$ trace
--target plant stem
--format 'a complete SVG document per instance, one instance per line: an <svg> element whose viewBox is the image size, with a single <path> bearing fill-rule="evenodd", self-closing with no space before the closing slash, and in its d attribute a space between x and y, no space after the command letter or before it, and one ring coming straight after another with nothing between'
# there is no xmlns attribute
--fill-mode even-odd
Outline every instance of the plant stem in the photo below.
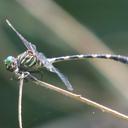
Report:
<svg viewBox="0 0 128 128"><path fill-rule="evenodd" d="M33 80L34 84L35 82L36 84L51 90L57 92L73 99L84 103L96 108L101 110L103 112L109 113L114 116L128 121L128 116L119 112L114 110L102 105L91 100L81 96L81 95L76 94L72 92L70 92L68 91L55 86L39 80L33 76L31 75L28 76Z"/></svg>
<svg viewBox="0 0 128 128"><path fill-rule="evenodd" d="M22 99L23 85L24 79L20 79L19 92L18 106L18 118L19 124L19 128L23 128L22 123Z"/></svg>

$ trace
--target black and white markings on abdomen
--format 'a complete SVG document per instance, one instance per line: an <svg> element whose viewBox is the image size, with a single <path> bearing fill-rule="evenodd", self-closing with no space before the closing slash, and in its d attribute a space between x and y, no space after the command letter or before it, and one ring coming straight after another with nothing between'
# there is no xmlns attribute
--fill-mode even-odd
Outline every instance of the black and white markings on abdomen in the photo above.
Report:
<svg viewBox="0 0 128 128"><path fill-rule="evenodd" d="M49 58L48 60L52 63L55 63L61 61L76 60L87 58L95 58L106 59L110 59L116 61L118 61L122 63L128 63L128 57L126 56L117 55L107 54L79 54L81 55L77 55L65 56L53 58Z"/></svg>

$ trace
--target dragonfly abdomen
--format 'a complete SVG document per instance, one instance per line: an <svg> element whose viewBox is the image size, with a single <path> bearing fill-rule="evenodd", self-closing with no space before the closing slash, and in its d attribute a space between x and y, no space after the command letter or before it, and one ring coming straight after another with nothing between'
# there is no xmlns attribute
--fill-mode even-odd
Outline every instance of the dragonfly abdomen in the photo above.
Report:
<svg viewBox="0 0 128 128"><path fill-rule="evenodd" d="M55 63L61 61L76 60L87 58L95 58L106 59L110 59L115 61L119 61L119 62L128 64L128 57L126 56L117 55L105 54L79 54L81 55L76 55L66 56L51 58L47 59L50 61L48 62Z"/></svg>
<svg viewBox="0 0 128 128"><path fill-rule="evenodd" d="M40 69L40 67L41 69L43 65L42 64L38 59L37 61L37 57L33 55L30 51L25 51L25 52L19 55L18 56L17 58L19 62L19 67L21 70L32 71L36 71Z"/></svg>

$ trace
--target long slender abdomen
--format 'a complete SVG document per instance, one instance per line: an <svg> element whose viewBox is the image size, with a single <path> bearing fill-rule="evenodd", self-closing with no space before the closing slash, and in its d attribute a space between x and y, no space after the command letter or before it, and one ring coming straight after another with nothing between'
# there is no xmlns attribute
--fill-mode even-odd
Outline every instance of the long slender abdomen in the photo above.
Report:
<svg viewBox="0 0 128 128"><path fill-rule="evenodd" d="M62 61L78 60L80 59L89 58L95 58L106 59L110 59L116 61L118 61L122 63L128 64L128 57L126 56L117 55L105 54L79 54L81 55L77 55L65 56L52 58L48 58L49 62L54 63Z"/></svg>

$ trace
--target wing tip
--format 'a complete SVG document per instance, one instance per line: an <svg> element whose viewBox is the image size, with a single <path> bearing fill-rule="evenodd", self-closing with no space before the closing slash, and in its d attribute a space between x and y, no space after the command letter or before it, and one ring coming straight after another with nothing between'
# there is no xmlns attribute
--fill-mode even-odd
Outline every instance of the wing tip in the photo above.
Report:
<svg viewBox="0 0 128 128"><path fill-rule="evenodd" d="M8 19L6 19L6 22L13 30L14 31L17 33L18 33L17 30L16 30Z"/></svg>
<svg viewBox="0 0 128 128"><path fill-rule="evenodd" d="M67 85L65 82L65 86L66 85L68 90L71 91L73 91L74 90L72 86L69 81L68 81Z"/></svg>
<svg viewBox="0 0 128 128"><path fill-rule="evenodd" d="M7 19L6 18L6 23L10 26L12 26L9 20Z"/></svg>
<svg viewBox="0 0 128 128"><path fill-rule="evenodd" d="M69 92L70 91L71 91L75 90L71 87L68 87Z"/></svg>

